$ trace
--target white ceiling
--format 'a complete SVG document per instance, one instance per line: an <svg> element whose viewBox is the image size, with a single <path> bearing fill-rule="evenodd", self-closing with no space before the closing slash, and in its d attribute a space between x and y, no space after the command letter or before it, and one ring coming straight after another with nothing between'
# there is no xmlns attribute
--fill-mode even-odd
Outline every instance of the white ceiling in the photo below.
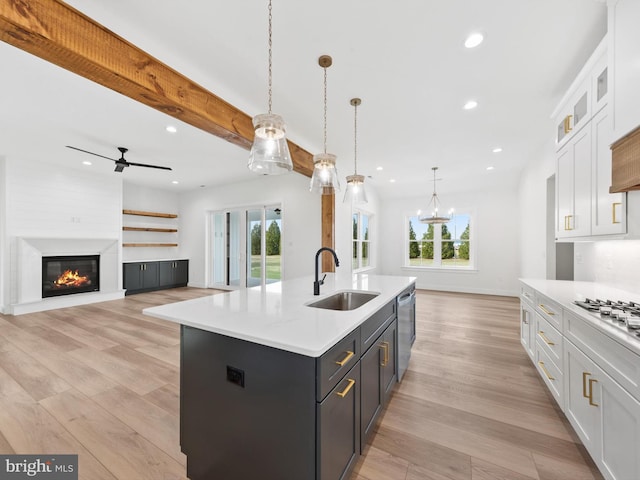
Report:
<svg viewBox="0 0 640 480"><path fill-rule="evenodd" d="M327 0L321 1L273 0L273 110L286 118L289 138L312 153L322 152L323 73L316 61L321 54L332 55L334 63L328 70L328 151L337 154L340 179L353 172L353 108L348 101L355 96L363 98L358 111L358 169L384 198L431 194L431 166L439 166L439 193L490 187L517 181L521 168L552 143L554 129L549 115L581 67L606 32L606 4L597 0ZM0 155L23 160L45 160L69 168L90 168L105 175L123 175L129 182L180 191L255 178L246 168L248 152L1 42ZM267 0L192 0L188 2L128 0L70 0L69 4L252 116L267 111ZM131 167L120 174L113 172L113 162L66 149L67 144L117 159L117 146L129 147L128 161L172 166L173 172ZM474 30L485 34L485 42L473 51L463 48L464 37ZM468 112L461 108L468 99L478 100L478 108ZM166 133L166 125L176 125L176 134ZM491 152L497 145L504 149L499 155ZM83 166L82 160L92 160L92 167Z"/></svg>

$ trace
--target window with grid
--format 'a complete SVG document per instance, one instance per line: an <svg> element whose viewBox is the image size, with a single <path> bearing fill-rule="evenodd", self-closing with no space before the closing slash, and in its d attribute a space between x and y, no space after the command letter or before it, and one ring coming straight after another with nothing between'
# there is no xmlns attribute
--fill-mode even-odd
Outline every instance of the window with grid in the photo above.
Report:
<svg viewBox="0 0 640 480"><path fill-rule="evenodd" d="M371 267L371 261L370 257L371 249L371 242L370 231L371 215L367 213L359 211L355 211L352 215L352 268L354 271Z"/></svg>
<svg viewBox="0 0 640 480"><path fill-rule="evenodd" d="M419 216L406 216L406 238L407 252L405 258L405 267L421 267L449 269L453 268L466 269L473 269L475 262L473 253L472 224L472 218L470 214L454 214L446 224L424 224L419 221Z"/></svg>

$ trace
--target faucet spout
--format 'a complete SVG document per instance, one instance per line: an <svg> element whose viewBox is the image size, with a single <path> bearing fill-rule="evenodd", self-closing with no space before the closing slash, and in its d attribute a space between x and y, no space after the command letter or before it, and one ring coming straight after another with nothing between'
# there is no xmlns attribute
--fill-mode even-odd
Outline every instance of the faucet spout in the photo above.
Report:
<svg viewBox="0 0 640 480"><path fill-rule="evenodd" d="M314 295L320 295L320 287L324 282L324 277L319 281L319 259L320 255L323 251L327 251L332 254L334 259L335 265L337 268L339 265L339 261L336 252L332 249L328 247L321 247L317 252L315 258L315 266L314 289Z"/></svg>

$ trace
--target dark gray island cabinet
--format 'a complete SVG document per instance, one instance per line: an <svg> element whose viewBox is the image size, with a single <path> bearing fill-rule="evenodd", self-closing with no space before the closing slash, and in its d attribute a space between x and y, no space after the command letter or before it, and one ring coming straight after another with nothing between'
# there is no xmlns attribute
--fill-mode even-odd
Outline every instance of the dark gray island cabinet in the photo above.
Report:
<svg viewBox="0 0 640 480"><path fill-rule="evenodd" d="M182 451L187 455L187 475L192 480L238 480L261 479L286 480L336 480L348 478L375 426L398 378L397 363L398 347L397 302L394 298L381 307L319 357L309 356L185 325L181 325L181 377L180 438Z"/></svg>

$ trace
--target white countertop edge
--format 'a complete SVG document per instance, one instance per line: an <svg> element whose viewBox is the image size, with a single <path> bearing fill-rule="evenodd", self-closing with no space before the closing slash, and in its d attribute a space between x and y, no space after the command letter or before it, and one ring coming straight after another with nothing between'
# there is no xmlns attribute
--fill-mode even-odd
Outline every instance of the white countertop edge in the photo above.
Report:
<svg viewBox="0 0 640 480"><path fill-rule="evenodd" d="M313 296L313 277L305 277L263 286L216 294L166 305L144 309L143 314L207 331L311 357L319 357L390 301L416 281L415 277L360 274L349 275L328 274L319 296ZM350 311L337 311L308 307L308 303L319 300L337 292L354 290L381 293L377 297L360 307Z"/></svg>
<svg viewBox="0 0 640 480"><path fill-rule="evenodd" d="M549 280L520 278L520 282L532 288L540 293L561 304L563 309L585 321L597 330L636 354L640 356L640 337L633 337L621 330L621 328L608 323L573 303L576 300L593 299L631 301L640 303L640 293L625 290L594 282L557 280Z"/></svg>

